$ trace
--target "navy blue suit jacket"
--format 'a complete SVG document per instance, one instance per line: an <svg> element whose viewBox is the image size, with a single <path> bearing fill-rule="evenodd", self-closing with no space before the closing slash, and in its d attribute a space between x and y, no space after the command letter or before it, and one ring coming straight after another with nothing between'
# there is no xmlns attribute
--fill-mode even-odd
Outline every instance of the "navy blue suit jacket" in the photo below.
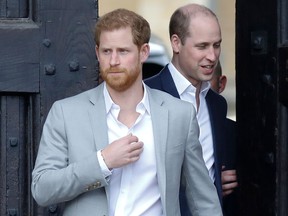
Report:
<svg viewBox="0 0 288 216"><path fill-rule="evenodd" d="M212 130L213 140L215 167L215 185L217 189L218 197L222 205L222 193L221 174L222 164L223 155L225 151L226 142L225 133L225 125L227 110L227 103L224 97L210 89L205 97L210 117L211 126ZM175 97L180 98L173 79L168 68L167 64L158 74L143 81L150 87L161 90L170 94ZM191 215L188 211L187 205L186 204L184 190L186 189L180 188L180 201L181 215Z"/></svg>
<svg viewBox="0 0 288 216"><path fill-rule="evenodd" d="M236 169L237 167L237 149L236 134L236 130L237 124L236 122L232 120L227 118L226 121L226 133L227 143L226 141L227 146L225 148L225 156L223 156L223 160L222 161L225 166L225 170L229 170ZM223 198L223 210L224 216L233 216L237 215L238 210L237 199L237 195L238 189L236 188L232 194L228 195Z"/></svg>

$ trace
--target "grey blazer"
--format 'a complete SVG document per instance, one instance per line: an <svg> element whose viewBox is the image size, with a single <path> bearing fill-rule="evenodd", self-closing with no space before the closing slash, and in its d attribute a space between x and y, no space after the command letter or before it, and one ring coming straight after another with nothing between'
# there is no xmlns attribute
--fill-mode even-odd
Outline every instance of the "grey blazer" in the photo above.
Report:
<svg viewBox="0 0 288 216"><path fill-rule="evenodd" d="M77 216L81 215L90 216L108 216L108 206L109 182L103 177L99 163L97 159L96 152L109 144L108 139L105 104L103 94L103 83L97 87L75 96L58 101L54 103L48 115L44 125L35 166L32 175L32 194L39 205L46 206L57 203L65 202L64 216ZM222 215L220 204L215 187L210 179L202 157L202 151L198 139L199 130L195 111L192 105L160 91L151 89L147 86L147 91L149 99L155 144L157 175L163 209L163 215L170 216L180 216L179 203L179 192L180 182L186 184L188 204L193 216L215 216Z"/></svg>

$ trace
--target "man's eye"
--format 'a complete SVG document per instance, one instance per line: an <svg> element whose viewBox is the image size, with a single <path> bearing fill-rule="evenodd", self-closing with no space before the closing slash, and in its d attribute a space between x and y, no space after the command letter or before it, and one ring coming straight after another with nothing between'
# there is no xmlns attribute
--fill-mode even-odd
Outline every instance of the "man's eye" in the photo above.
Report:
<svg viewBox="0 0 288 216"><path fill-rule="evenodd" d="M108 54L110 54L110 50L103 50L103 53L107 55Z"/></svg>
<svg viewBox="0 0 288 216"><path fill-rule="evenodd" d="M127 54L128 52L128 50L120 50L120 53L123 54Z"/></svg>

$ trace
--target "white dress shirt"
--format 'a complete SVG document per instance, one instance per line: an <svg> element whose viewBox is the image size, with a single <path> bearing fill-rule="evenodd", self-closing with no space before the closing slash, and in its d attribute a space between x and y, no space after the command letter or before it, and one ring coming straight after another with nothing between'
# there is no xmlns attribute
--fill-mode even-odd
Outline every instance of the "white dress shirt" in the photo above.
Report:
<svg viewBox="0 0 288 216"><path fill-rule="evenodd" d="M199 108L197 111L196 99L196 88L177 70L171 62L170 62L168 66L170 72L176 86L179 95L182 100L187 101L193 104L197 112L197 118L200 129L199 141L200 141L202 148L204 161L209 172L209 175L213 181L215 181L214 158L214 151L212 133L211 125L210 120L209 113L207 105L205 98L210 88L210 82L202 82L201 88L199 96Z"/></svg>
<svg viewBox="0 0 288 216"><path fill-rule="evenodd" d="M120 107L112 101L105 84L104 89L104 94L106 107L108 130L109 143L110 143L130 133L138 137L138 139L144 143L144 149L140 156L139 160L133 163L120 168L113 169L112 174L109 178L109 185L110 189L109 200L109 215L112 216L161 216L163 213L160 196L160 191L158 186L156 164L154 140L148 97L144 83L144 96L142 100L136 107L136 111L140 114L133 126L129 128L117 120L120 111ZM107 173L107 168L103 167L103 163L105 164L99 155L98 151L98 156L103 173L106 178L109 171Z"/></svg>

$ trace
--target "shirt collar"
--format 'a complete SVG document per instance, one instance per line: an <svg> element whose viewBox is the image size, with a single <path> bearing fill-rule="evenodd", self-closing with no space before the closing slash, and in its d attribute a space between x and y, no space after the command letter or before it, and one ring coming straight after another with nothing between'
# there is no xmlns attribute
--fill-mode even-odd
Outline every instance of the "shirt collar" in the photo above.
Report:
<svg viewBox="0 0 288 216"><path fill-rule="evenodd" d="M181 96L183 93L188 92L193 92L195 95L196 91L196 88L180 73L172 63L171 61L168 65L168 68L173 79L179 95ZM203 81L201 87L200 93L203 94L203 95L205 98L207 94L209 89L210 89L210 82L208 81Z"/></svg>
<svg viewBox="0 0 288 216"><path fill-rule="evenodd" d="M143 113L146 111L150 116L150 108L147 91L146 86L143 82L142 83L144 90L144 94L142 99L138 104L136 107L136 112ZM107 89L106 82L104 82L104 86L103 91L105 103L106 109L106 114L108 114L113 107L119 107L118 105L114 103L114 102L110 96L110 95Z"/></svg>

